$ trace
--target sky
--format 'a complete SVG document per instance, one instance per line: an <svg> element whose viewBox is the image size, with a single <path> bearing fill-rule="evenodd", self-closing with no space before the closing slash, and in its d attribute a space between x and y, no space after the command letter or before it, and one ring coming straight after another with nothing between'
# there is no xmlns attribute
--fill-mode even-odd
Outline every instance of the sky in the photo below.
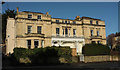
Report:
<svg viewBox="0 0 120 70"><path fill-rule="evenodd" d="M106 27L106 36L110 35L109 34L118 32L118 3L116 2L5 2L7 3L3 4L2 9L2 13L6 12L4 11L8 9L14 10L12 9L16 10L16 7L19 7L19 11L26 11L39 12L44 13L49 12L50 15L55 18L73 19L75 19L76 16L80 16L80 17L84 16L89 17L100 19L105 21Z"/></svg>

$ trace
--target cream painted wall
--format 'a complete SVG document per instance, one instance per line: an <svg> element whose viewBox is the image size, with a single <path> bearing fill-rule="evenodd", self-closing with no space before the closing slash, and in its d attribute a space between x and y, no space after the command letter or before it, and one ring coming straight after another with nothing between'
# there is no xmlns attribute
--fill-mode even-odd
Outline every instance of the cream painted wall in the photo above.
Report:
<svg viewBox="0 0 120 70"><path fill-rule="evenodd" d="M32 48L34 48L34 40L39 40L39 49L41 46L41 40L44 40L44 47L48 46L52 46L52 37L53 35L56 36L56 28L60 28L60 36L63 36L63 29L64 29L64 33L65 35L65 30L64 28L66 27L68 28L68 35L69 33L70 32L70 37L73 37L73 29L76 29L76 39L77 37L81 37L83 36L85 40L86 45L87 43L91 43L93 41L101 41L102 44L106 44L106 36L105 23L104 21L96 20L92 19L93 23L93 25L90 25L90 21L91 19L74 20L64 19L55 18L51 18L51 15L44 14L40 13L28 12L18 12L16 16L16 19L11 18L10 20L8 17L7 29L7 35L12 35L12 39L11 37L10 39L6 37L7 38L9 42L7 42L8 49L7 50L8 52L12 52L13 48L16 47L22 47L27 48L27 40L30 39L31 39L32 43ZM97 30L100 31L100 35L103 36L99 39L91 39L91 34L90 32L91 28L94 32L94 36L98 35L97 34ZM27 26L30 25L32 26L32 32L33 34L34 32L33 37L28 37L31 35L26 35L27 31ZM37 26L41 26L42 28L42 34L37 35ZM32 14L32 19L28 19L28 14ZM39 15L41 15L42 20L38 20L37 17ZM66 21L70 21L70 23L66 24L61 22L64 20L64 22ZM68 43L69 46L70 44L73 48L75 45ZM98 21L99 25L96 25L96 21ZM56 23L56 20L59 20L59 23ZM76 24L73 24L74 21L76 21ZM11 46L12 45L16 44L14 45L16 46L12 46L12 49ZM83 44L79 44L80 47ZM13 38L16 36L18 38ZM16 30L15 32L13 31ZM9 22L10 24L8 24ZM9 28L8 26L9 25ZM69 30L70 28L70 31ZM43 34L45 35L42 35Z"/></svg>

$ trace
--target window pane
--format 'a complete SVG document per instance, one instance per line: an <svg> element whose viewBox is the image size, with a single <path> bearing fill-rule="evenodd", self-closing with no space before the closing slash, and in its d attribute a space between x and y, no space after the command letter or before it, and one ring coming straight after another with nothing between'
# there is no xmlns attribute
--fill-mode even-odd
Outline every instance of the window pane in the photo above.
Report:
<svg viewBox="0 0 120 70"><path fill-rule="evenodd" d="M27 40L27 46L30 50L31 46L31 40Z"/></svg>
<svg viewBox="0 0 120 70"><path fill-rule="evenodd" d="M65 35L68 35L68 30L69 29L65 28Z"/></svg>
<svg viewBox="0 0 120 70"><path fill-rule="evenodd" d="M37 48L38 48L39 44L39 40L34 40L34 47Z"/></svg>
<svg viewBox="0 0 120 70"><path fill-rule="evenodd" d="M90 20L90 24L92 24L92 20Z"/></svg>
<svg viewBox="0 0 120 70"><path fill-rule="evenodd" d="M41 19L41 15L37 15L39 16L36 18Z"/></svg>
<svg viewBox="0 0 120 70"><path fill-rule="evenodd" d="M28 14L28 18L32 18L32 14Z"/></svg>
<svg viewBox="0 0 120 70"><path fill-rule="evenodd" d="M97 31L97 36L99 36L99 31Z"/></svg>
<svg viewBox="0 0 120 70"><path fill-rule="evenodd" d="M91 36L93 36L93 30L91 30Z"/></svg>
<svg viewBox="0 0 120 70"><path fill-rule="evenodd" d="M75 20L74 22L73 20L73 24L76 24Z"/></svg>
<svg viewBox="0 0 120 70"><path fill-rule="evenodd" d="M75 37L76 33L76 29L73 29L73 34Z"/></svg>
<svg viewBox="0 0 120 70"><path fill-rule="evenodd" d="M56 28L56 34L59 35L59 28Z"/></svg>
<svg viewBox="0 0 120 70"><path fill-rule="evenodd" d="M37 26L37 33L41 34L41 29L42 31L41 27L42 28L41 26Z"/></svg>
<svg viewBox="0 0 120 70"><path fill-rule="evenodd" d="M64 28L63 30L63 36L64 34Z"/></svg>
<svg viewBox="0 0 120 70"><path fill-rule="evenodd" d="M67 21L64 22L67 23Z"/></svg>
<svg viewBox="0 0 120 70"><path fill-rule="evenodd" d="M59 20L56 20L56 23L59 23Z"/></svg>
<svg viewBox="0 0 120 70"><path fill-rule="evenodd" d="M31 33L32 29L32 26L28 26L28 33Z"/></svg>
<svg viewBox="0 0 120 70"><path fill-rule="evenodd" d="M98 25L98 21L96 21L97 26Z"/></svg>

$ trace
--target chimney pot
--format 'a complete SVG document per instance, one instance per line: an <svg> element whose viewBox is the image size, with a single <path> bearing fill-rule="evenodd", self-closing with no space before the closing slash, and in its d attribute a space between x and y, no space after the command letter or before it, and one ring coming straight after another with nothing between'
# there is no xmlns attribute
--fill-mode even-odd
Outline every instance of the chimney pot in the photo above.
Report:
<svg viewBox="0 0 120 70"><path fill-rule="evenodd" d="M47 15L50 15L48 14L50 13L46 12Z"/></svg>
<svg viewBox="0 0 120 70"><path fill-rule="evenodd" d="M17 6L17 14L19 12L19 8Z"/></svg>

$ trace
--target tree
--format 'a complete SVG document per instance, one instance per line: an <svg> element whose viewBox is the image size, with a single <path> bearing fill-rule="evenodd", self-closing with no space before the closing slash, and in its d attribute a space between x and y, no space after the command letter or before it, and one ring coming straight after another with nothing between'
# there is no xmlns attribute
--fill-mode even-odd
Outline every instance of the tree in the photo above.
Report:
<svg viewBox="0 0 120 70"><path fill-rule="evenodd" d="M6 33L6 27L8 15L10 18L15 18L16 12L15 10L6 9L8 10L4 11L6 12L2 14L2 43L5 43Z"/></svg>
<svg viewBox="0 0 120 70"><path fill-rule="evenodd" d="M107 41L108 46L111 46L111 49L113 49L112 45L113 46L115 42L115 38L114 40L115 34L113 33L109 35L108 34Z"/></svg>

